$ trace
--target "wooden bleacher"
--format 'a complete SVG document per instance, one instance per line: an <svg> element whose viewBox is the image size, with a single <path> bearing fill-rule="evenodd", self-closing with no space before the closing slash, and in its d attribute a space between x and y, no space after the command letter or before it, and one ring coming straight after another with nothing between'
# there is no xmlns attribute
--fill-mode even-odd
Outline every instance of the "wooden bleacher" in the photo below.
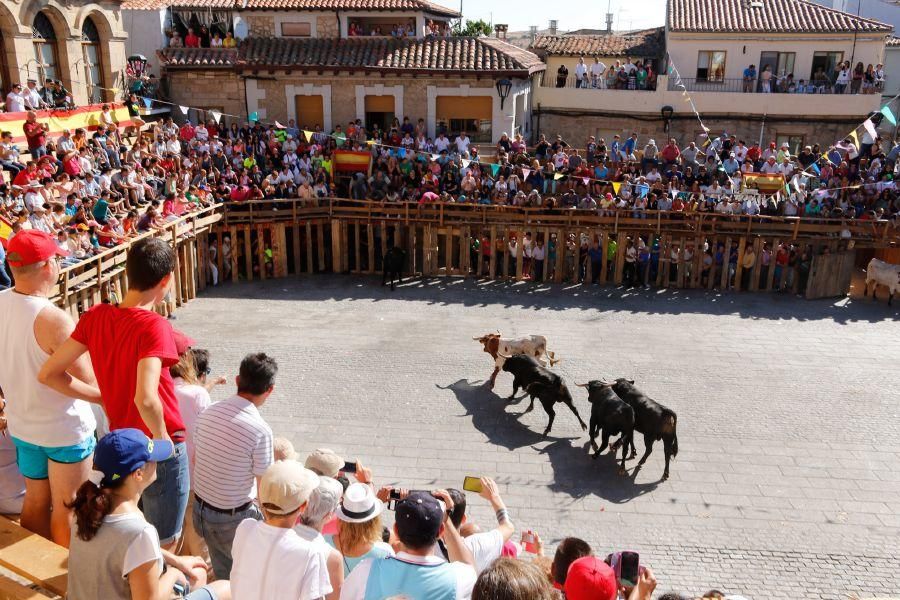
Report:
<svg viewBox="0 0 900 600"><path fill-rule="evenodd" d="M0 575L0 600L47 600L47 598L64 598L67 590L68 560L68 553L67 549L25 529L7 517L0 516L0 566L33 586L29 587L9 577Z"/></svg>

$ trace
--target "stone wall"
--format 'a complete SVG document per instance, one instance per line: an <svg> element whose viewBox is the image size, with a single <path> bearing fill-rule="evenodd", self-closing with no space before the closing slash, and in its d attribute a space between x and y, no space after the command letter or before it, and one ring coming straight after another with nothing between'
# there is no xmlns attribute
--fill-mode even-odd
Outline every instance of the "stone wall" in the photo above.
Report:
<svg viewBox="0 0 900 600"><path fill-rule="evenodd" d="M247 15L245 19L248 27L249 35L255 37L273 37L276 35L275 26L275 21L273 16L255 15Z"/></svg>
<svg viewBox="0 0 900 600"><path fill-rule="evenodd" d="M340 37L340 29L338 19L336 15L329 14L325 15L318 15L316 18L316 35L320 38L336 38Z"/></svg>
<svg viewBox="0 0 900 600"><path fill-rule="evenodd" d="M536 138L542 132L549 140L559 134L572 145L583 148L588 136L604 137L609 144L616 133L624 138L637 131L641 145L652 137L661 148L668 137L675 137L681 147L692 141L700 141L701 127L696 118L681 118L673 119L668 133L664 132L662 118L649 116L641 118L619 116L571 115L554 113L547 110L540 111L535 107L533 118L533 129ZM760 131L764 144L786 136L801 136L804 144L831 144L859 124L859 120L847 120L806 122L797 120L767 118L764 124L762 120L712 117L704 115L703 120L714 136L726 131L749 143L760 139Z"/></svg>
<svg viewBox="0 0 900 600"><path fill-rule="evenodd" d="M170 98L173 103L202 109L213 108L232 115L246 115L244 81L232 72L211 70L205 71L174 71L167 72ZM177 119L183 117L177 107L173 107L172 116ZM194 120L198 117L192 112L189 116ZM231 119L225 116L224 120L230 123Z"/></svg>

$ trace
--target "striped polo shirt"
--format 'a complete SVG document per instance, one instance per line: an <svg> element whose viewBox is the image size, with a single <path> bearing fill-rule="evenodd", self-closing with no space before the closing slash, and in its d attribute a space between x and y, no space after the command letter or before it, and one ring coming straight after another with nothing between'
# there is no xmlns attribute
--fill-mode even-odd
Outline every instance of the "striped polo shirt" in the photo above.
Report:
<svg viewBox="0 0 900 600"><path fill-rule="evenodd" d="M223 401L213 404L204 410L197 419L194 437L195 451L193 489L197 496L208 504L223 509L237 508L256 497L255 477L260 477L273 462L273 436L271 428L263 419L255 405L242 397L235 395Z"/></svg>

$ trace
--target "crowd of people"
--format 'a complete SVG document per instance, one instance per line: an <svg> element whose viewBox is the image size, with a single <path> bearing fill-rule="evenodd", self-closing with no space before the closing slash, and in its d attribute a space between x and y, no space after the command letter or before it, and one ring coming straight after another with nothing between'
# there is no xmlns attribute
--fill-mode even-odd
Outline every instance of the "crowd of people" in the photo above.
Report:
<svg viewBox="0 0 900 600"><path fill-rule="evenodd" d="M574 68L574 87L584 89L652 90L656 89L657 73L651 60L627 59L623 61L617 60L609 67L596 56L590 64L586 63L584 57L580 57ZM570 84L568 67L563 64L557 69L556 82L556 87L566 87Z"/></svg>
<svg viewBox="0 0 900 600"><path fill-rule="evenodd" d="M650 600L658 582L649 565L626 572L618 553L597 553L585 540L565 537L550 557L539 534L527 529L520 536L494 479L480 478L478 495L489 504L496 523L475 523L467 509L471 498L459 489L414 490L377 484L377 474L356 459L349 460L324 447L300 457L287 439L274 436L261 411L277 384L278 363L266 353L250 353L240 362L233 395L213 404L209 391L227 381L212 375L210 354L153 310L164 300L174 281L175 255L167 241L147 236L131 245L125 265L130 287L120 304L98 304L77 321L49 301L65 253L45 231L27 230L15 235L7 249L16 287L0 293L0 340L7 358L0 364L3 440L14 448L15 460L0 467L0 491L17 490L22 526L69 548L68 596L71 600L168 598L173 596L199 600L287 598L342 600L386 598L504 600ZM105 426L100 427L90 404L100 408ZM726 598L714 590L705 598Z"/></svg>
<svg viewBox="0 0 900 600"><path fill-rule="evenodd" d="M65 87L61 81L47 78L43 87L37 87L37 80L28 78L24 86L20 83L15 83L5 97L4 110L10 113L62 108L73 108L72 94Z"/></svg>

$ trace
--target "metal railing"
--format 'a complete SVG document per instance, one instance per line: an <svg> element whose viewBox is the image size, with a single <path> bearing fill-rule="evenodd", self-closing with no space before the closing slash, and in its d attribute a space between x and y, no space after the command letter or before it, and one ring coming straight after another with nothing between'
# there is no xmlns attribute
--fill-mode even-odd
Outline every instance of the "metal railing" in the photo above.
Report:
<svg viewBox="0 0 900 600"><path fill-rule="evenodd" d="M543 78L542 87L555 88L582 89L586 91L599 90L640 91L654 91L656 87L655 81L653 82L646 80L642 86L635 80L632 88L626 83L609 86L605 75L595 78L588 73L584 80L580 80L575 76L570 76L563 78L550 73L546 73Z"/></svg>
<svg viewBox="0 0 900 600"><path fill-rule="evenodd" d="M681 78L680 82L684 85L688 92L752 93L782 93L805 94L848 94L855 93L852 85L838 86L829 80L783 79L779 80L774 77L769 82L768 90L765 89L762 81L758 79L747 81L741 78L730 78L714 80L703 78ZM670 76L668 84L668 91L681 91L677 78ZM872 95L881 93L881 88L876 87L872 90Z"/></svg>

